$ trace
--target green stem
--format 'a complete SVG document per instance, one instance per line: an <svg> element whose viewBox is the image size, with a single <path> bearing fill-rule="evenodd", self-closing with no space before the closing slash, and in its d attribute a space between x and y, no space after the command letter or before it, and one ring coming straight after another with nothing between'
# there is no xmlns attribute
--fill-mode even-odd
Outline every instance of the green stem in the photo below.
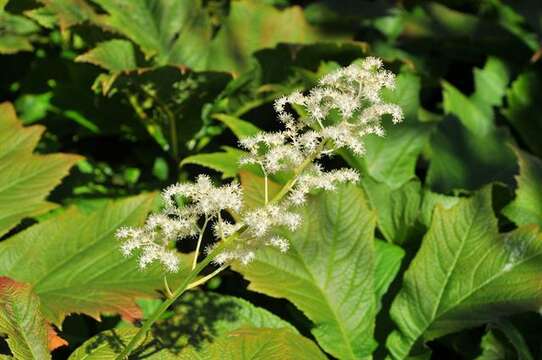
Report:
<svg viewBox="0 0 542 360"><path fill-rule="evenodd" d="M193 260L192 269L193 271L196 267L196 266L199 254L201 244L203 236L207 226L209 219L206 215L204 224L201 230L199 235L195 252Z"/></svg>
<svg viewBox="0 0 542 360"><path fill-rule="evenodd" d="M279 201L290 191L297 181L300 174L304 171L306 167L314 161L317 156L321 153L325 146L327 142L322 141L315 151L302 162L300 166L295 169L292 177L281 189L273 198L269 203L275 203Z"/></svg>
<svg viewBox="0 0 542 360"><path fill-rule="evenodd" d="M141 338L149 331L151 327L170 306L184 293L195 278L214 258L222 249L219 244L205 259L203 259L196 267L183 281L179 287L173 293L171 298L166 299L154 313L145 321L143 325L123 350L116 358L116 360L124 360L128 359L129 354L133 351Z"/></svg>
<svg viewBox="0 0 542 360"><path fill-rule="evenodd" d="M224 270L229 266L225 264L220 267L213 272L191 283L187 286L187 290L191 289L205 283L206 282Z"/></svg>

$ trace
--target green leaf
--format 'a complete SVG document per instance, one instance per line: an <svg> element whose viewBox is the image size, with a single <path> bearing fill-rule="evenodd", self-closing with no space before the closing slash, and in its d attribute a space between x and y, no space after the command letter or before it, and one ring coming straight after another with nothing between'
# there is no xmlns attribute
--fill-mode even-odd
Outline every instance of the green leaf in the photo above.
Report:
<svg viewBox="0 0 542 360"><path fill-rule="evenodd" d="M501 105L509 80L508 70L502 61L496 58L489 57L483 69L474 68L474 79L475 91L473 95L468 98L464 95L452 85L443 81L443 104L445 113L451 113L457 116L465 127L475 134L482 136L487 134L494 129L493 116L493 111L492 107Z"/></svg>
<svg viewBox="0 0 542 360"><path fill-rule="evenodd" d="M0 8L0 22L1 26L0 39L0 54L12 54L21 51L31 51L33 48L31 44L31 36L39 30L39 27L32 21L22 16L14 15L7 13Z"/></svg>
<svg viewBox="0 0 542 360"><path fill-rule="evenodd" d="M39 8L42 13L53 14L57 17L61 30L65 30L73 25L80 24L86 21L93 21L100 22L100 18L94 10L93 5L89 4L84 0L38 0L45 5L43 8Z"/></svg>
<svg viewBox="0 0 542 360"><path fill-rule="evenodd" d="M376 344L372 337L374 327L375 309L375 269L374 238L375 216L369 209L361 190L353 186L340 188L334 193L322 193L312 198L305 208L303 225L301 229L291 234L286 234L290 242L290 249L284 254L270 248L258 252L255 260L247 266L234 265L234 269L239 272L250 282L249 289L275 297L286 298L297 306L314 323L313 334L322 348L335 357L343 359L359 359L370 355L375 348Z"/></svg>
<svg viewBox="0 0 542 360"><path fill-rule="evenodd" d="M93 49L79 56L74 60L81 62L87 62L104 68L114 73L117 72L135 70L137 67L137 63L135 51L132 43L126 40L114 39L99 44Z"/></svg>
<svg viewBox="0 0 542 360"><path fill-rule="evenodd" d="M163 287L163 271L159 265L152 266L144 271L138 270L136 257L125 258L121 255L118 242L113 235L120 226L140 225L150 210L155 197L153 193L108 203L90 214L83 213L76 208L72 208L55 217L42 222L0 243L0 273L17 280L31 284L36 294L40 297L43 312L47 319L59 325L66 314L78 312L98 318L100 313L108 312L120 313L126 319L140 318L141 312L134 302L135 298L155 295L154 290ZM186 272L182 271L171 277L172 283L184 276ZM28 266L28 259L35 259L32 266Z"/></svg>
<svg viewBox="0 0 542 360"><path fill-rule="evenodd" d="M471 98L472 101L483 106L498 106L502 105L502 100L505 94L510 79L508 70L505 63L500 59L493 57L489 57L486 62L483 69L474 68L474 81L475 91Z"/></svg>
<svg viewBox="0 0 542 360"><path fill-rule="evenodd" d="M403 243L411 233L417 220L421 205L422 195L421 185L419 180L413 180L406 183L397 189L392 189L385 183L380 183L368 177L364 177L361 182L371 206L376 211L378 226L385 239L394 243Z"/></svg>
<svg viewBox="0 0 542 360"><path fill-rule="evenodd" d="M50 359L48 344L47 325L40 309L40 301L29 285L25 284L19 283L7 277L2 276L0 279L0 333L8 335L7 342L15 359L27 360L28 359Z"/></svg>
<svg viewBox="0 0 542 360"><path fill-rule="evenodd" d="M227 360L250 359L289 360L325 360L327 358L313 342L295 333L288 329L243 328L232 332L224 336L217 339L214 343L199 350L190 347L181 353L179 359L184 360Z"/></svg>
<svg viewBox="0 0 542 360"><path fill-rule="evenodd" d="M377 313L381 307L380 301L387 291L390 285L395 278L399 270L400 270L401 262L405 254L404 250L401 247L378 240L375 243L375 288L377 303Z"/></svg>
<svg viewBox="0 0 542 360"><path fill-rule="evenodd" d="M480 106L463 94L456 88L444 80L442 84L443 90L443 106L446 114L454 114L469 131L480 136L486 135L489 132L494 129L493 118L493 114L491 110Z"/></svg>
<svg viewBox="0 0 542 360"><path fill-rule="evenodd" d="M542 77L538 74L534 72L522 73L513 83L507 93L507 99L508 107L502 111L505 116L529 148L538 156L542 156L542 145L538 136L542 131L542 84Z"/></svg>
<svg viewBox="0 0 542 360"><path fill-rule="evenodd" d="M424 342L454 332L496 320L503 315L539 309L542 304L542 294L539 287L539 280L542 275L539 264L542 259L542 235L536 226L526 226L505 234L498 234L497 220L492 213L491 188L487 188L468 199L461 199L456 206L448 210L440 206L435 210L431 226L423 240L421 247L404 276L403 287L393 302L390 313L398 328L388 337L387 346L393 359L405 359L414 348Z"/></svg>
<svg viewBox="0 0 542 360"><path fill-rule="evenodd" d="M483 69L474 71L475 91L473 95L469 97L463 94L451 84L443 81L443 106L446 114L453 114L459 121L450 116L446 117L435 132L431 141L430 164L427 177L427 183L435 190L446 192L456 189L474 190L492 181L501 181L510 184L515 170L515 162L511 152L506 145L512 141L508 133L495 126L493 107L501 104L509 79L505 64L502 61L489 57Z"/></svg>
<svg viewBox="0 0 542 360"><path fill-rule="evenodd" d="M222 178L225 179L235 177L239 171L239 159L244 156L245 152L241 150L227 146L223 146L224 152L208 153L202 153L189 156L183 159L180 164L182 166L189 164L193 164L203 166L222 173Z"/></svg>
<svg viewBox="0 0 542 360"><path fill-rule="evenodd" d="M449 196L437 193L431 191L426 189L423 193L423 198L421 207L419 219L423 225L429 227L431 223L433 214L436 207L439 206L445 209L449 209L456 205L459 202L460 198L455 196Z"/></svg>
<svg viewBox="0 0 542 360"><path fill-rule="evenodd" d="M100 79L97 80L96 86L106 93L112 95L119 92L126 96L142 123L164 150L170 150L176 160L180 161L179 155L182 150L191 149L190 143L196 135L205 135L205 128L202 123L201 116L204 105L214 100L230 80L230 76L224 73L217 73L209 72L203 73L187 72L183 67L165 66L151 69L142 69L126 72L107 78L105 83L100 83Z"/></svg>
<svg viewBox="0 0 542 360"><path fill-rule="evenodd" d="M542 160L516 148L514 150L518 159L520 170L520 175L515 177L518 185L515 199L502 210L502 213L517 225L532 224L537 224L542 227Z"/></svg>
<svg viewBox="0 0 542 360"><path fill-rule="evenodd" d="M245 137L249 137L254 135L262 131L257 127L249 122L236 117L224 114L216 114L212 116L222 122L231 130L238 139L241 139Z"/></svg>
<svg viewBox="0 0 542 360"><path fill-rule="evenodd" d="M291 6L280 10L263 2L247 1L232 2L229 16L223 24L210 46L207 63L205 66L200 65L199 69L241 72L249 68L250 62L250 55L258 49L275 47L279 43L287 43L304 44L336 38L337 36L323 34L309 24L305 19L302 8L298 6ZM197 66L191 65L197 70Z"/></svg>
<svg viewBox="0 0 542 360"><path fill-rule="evenodd" d="M45 200L50 191L59 184L62 178L67 175L69 170L82 157L74 155L62 154L39 155L33 154L34 149L45 129L41 126L23 127L17 118L13 106L9 103L2 103L0 107L0 163L0 237L19 223L24 218L42 214L57 206Z"/></svg>

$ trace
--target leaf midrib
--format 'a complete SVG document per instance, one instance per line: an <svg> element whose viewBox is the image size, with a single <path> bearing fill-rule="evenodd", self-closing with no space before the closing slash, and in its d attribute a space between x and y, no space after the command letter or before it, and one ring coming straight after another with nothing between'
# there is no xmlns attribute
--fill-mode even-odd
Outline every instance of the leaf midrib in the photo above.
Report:
<svg viewBox="0 0 542 360"><path fill-rule="evenodd" d="M351 344L346 335L347 334L340 320L342 320L337 314L332 306L331 307L332 303L323 289L319 285L314 275L309 268L295 246L292 246L291 250L294 250L296 257L300 260L299 262L303 267L305 271L309 276L315 287L321 294L326 304L329 309L332 316L339 328L343 341L346 345L349 353L352 359L356 359L355 353L353 351ZM307 227L307 232L309 232L309 227Z"/></svg>

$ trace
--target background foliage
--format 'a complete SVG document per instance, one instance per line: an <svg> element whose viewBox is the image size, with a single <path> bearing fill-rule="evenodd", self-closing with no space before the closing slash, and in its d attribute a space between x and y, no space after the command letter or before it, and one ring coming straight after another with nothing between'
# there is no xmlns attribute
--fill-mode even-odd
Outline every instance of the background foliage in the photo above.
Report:
<svg viewBox="0 0 542 360"><path fill-rule="evenodd" d="M360 158L346 152L326 163L331 167L349 164L364 175L358 187L343 187L337 193L314 194L306 211L303 229L287 236L293 245L285 256L265 249L249 267L235 266L197 291L192 291L159 321L151 337L141 346L136 358L176 358L355 359L374 358L533 359L542 357L540 310L542 306L542 143L538 140L542 129L542 3L534 0L351 1L237 0L0 0L0 303L0 357L48 359L50 349L54 359L111 358L134 333L135 326L159 304L162 277L158 267L140 273L132 260L121 258L113 234L120 225L139 225L150 211L157 208L156 193L165 186L207 170L216 180L240 178L248 204L262 203L257 169L238 169L237 138L277 127L271 105L276 96L312 87L321 75L369 55L383 58L387 67L398 74L396 91L384 95L403 107L406 121L388 129L386 137L367 139L367 156ZM179 251L187 255L193 248L179 243ZM182 271L169 279L173 284L185 276ZM276 188L285 179L276 176Z"/></svg>

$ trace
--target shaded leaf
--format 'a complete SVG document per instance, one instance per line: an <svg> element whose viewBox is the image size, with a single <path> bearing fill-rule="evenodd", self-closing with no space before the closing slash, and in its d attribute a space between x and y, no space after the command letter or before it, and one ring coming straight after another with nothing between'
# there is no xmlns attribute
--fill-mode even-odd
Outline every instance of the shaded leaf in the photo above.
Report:
<svg viewBox="0 0 542 360"><path fill-rule="evenodd" d="M519 134L528 147L538 156L542 156L542 145L538 136L542 131L542 85L541 87L542 78L536 72L528 72L520 75L512 84L507 93L507 99L508 107L503 110L504 115Z"/></svg>
<svg viewBox="0 0 542 360"><path fill-rule="evenodd" d="M77 8L76 4L82 2L88 6L81 0L43 0L67 24L74 24L87 19L106 29L112 29L128 38L139 46L148 59L152 58L155 65L185 65L196 71L223 71L239 73L249 68L252 53L258 49L272 47L280 42L305 43L316 41L318 32L305 21L301 7L291 7L281 10L262 2L238 1L232 3L229 14L223 21L216 35L213 34L213 21L200 1L190 1L182 2L167 0L152 1L146 0L137 0L128 2L120 0L92 0L105 10L108 14L97 16L93 11L86 11L86 7ZM119 58L120 55L111 54L106 56ZM293 22L297 23L294 29L289 25Z"/></svg>
<svg viewBox="0 0 542 360"><path fill-rule="evenodd" d="M297 334L297 330L293 326L275 315L240 298L210 292L192 291L185 294L174 304L166 318L157 322L153 327L153 334L170 353L178 353L186 347L192 347L199 349L211 343L230 332L243 327L260 328L286 328Z"/></svg>
<svg viewBox="0 0 542 360"><path fill-rule="evenodd" d="M405 359L415 346L434 338L496 320L504 315L538 309L542 304L542 295L539 290L540 266L542 259L542 236L536 226L526 226L505 234L498 234L497 220L492 212L491 189L487 188L468 199L461 199L457 205L448 210L437 206L430 228L423 240L421 247L404 276L403 287L392 304L391 315L398 328L388 337L387 344L393 359Z"/></svg>
<svg viewBox="0 0 542 360"><path fill-rule="evenodd" d="M288 330L294 335L298 334L296 329L288 323L262 308L257 307L242 299L231 296L217 294L212 292L190 291L183 295L172 307L163 318L154 324L152 330L152 339L139 349L141 356L155 352L164 358L179 358L179 353L186 351L198 351L213 344L217 340L242 327L276 329L283 329ZM94 356L103 355L111 356L119 351L120 340L124 339L124 343L135 334L133 326L115 329L117 340L114 332L104 332L88 341L75 351L70 359L83 359L86 353L90 353ZM154 303L160 304L161 300L153 300ZM101 348L97 353L94 348Z"/></svg>
<svg viewBox="0 0 542 360"><path fill-rule="evenodd" d="M23 218L30 217L45 213L55 207L55 204L45 201L46 197L53 188L60 183L61 179L68 174L69 169L82 158L80 156L64 154L36 155L33 151L45 129L41 126L23 127L17 118L13 106L9 103L2 103L0 107L0 163L0 237L20 222Z"/></svg>
<svg viewBox="0 0 542 360"><path fill-rule="evenodd" d="M515 199L502 210L502 213L517 225L532 224L537 224L542 227L542 160L518 149L514 149L520 166L520 175L515 177L518 185Z"/></svg>
<svg viewBox="0 0 542 360"><path fill-rule="evenodd" d="M297 306L314 324L312 332L321 347L327 352L340 359L356 359L365 357L371 354L376 344L372 338L376 305L374 273L375 269L374 238L375 215L369 210L361 190L353 186L339 188L336 192L319 194L310 200L305 209L302 228L294 233L286 235L290 241L290 249L283 255L276 249L269 248L258 252L254 261L247 266L234 265L234 269L239 272L250 282L249 289L275 297L286 298Z"/></svg>
<svg viewBox="0 0 542 360"><path fill-rule="evenodd" d="M190 347L185 347L180 354L176 354L163 347L160 336L148 336L144 343L140 343L134 353L134 357L155 360L184 359L203 359L207 360L236 359L254 359L258 358L267 359L301 359L314 360L326 358L314 343L298 334L287 328L276 329L264 328L253 328L247 327L227 333L219 337L213 342L205 345L200 348ZM114 359L137 332L137 328L127 328L103 332L87 341L70 356L69 360L96 359Z"/></svg>
<svg viewBox="0 0 542 360"><path fill-rule="evenodd" d="M406 183L398 189L392 189L385 183L380 183L368 177L364 177L361 182L371 206L376 211L378 226L384 237L388 242L403 243L412 231L420 211L422 196L421 183L417 180L413 180Z"/></svg>
<svg viewBox="0 0 542 360"><path fill-rule="evenodd" d="M452 117L446 117L431 138L430 162L426 182L432 190L445 193L455 189L470 190L475 190L486 184L496 181L501 181L507 184L512 185L517 166L512 152L508 145L512 140L507 132L502 129L496 129L483 136L473 133L463 126L460 121Z"/></svg>

